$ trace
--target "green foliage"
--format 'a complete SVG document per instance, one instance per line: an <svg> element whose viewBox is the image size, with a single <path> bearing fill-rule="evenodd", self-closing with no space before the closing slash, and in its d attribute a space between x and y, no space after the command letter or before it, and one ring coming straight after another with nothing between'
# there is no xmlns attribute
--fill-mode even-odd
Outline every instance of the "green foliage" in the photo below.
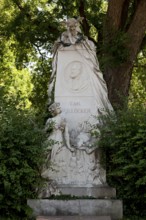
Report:
<svg viewBox="0 0 146 220"><path fill-rule="evenodd" d="M23 103L20 104L20 107L29 108L32 104L34 108L41 109L42 105L46 105L47 95L47 87L49 79L50 72L50 60L48 55L51 51L52 43L56 40L59 35L59 26L55 16L53 13L53 2L49 5L47 4L47 0L37 1L20 1L16 0L10 1L3 0L0 6L1 10L0 19L0 53L0 86L4 88L7 98L18 98L18 95L22 99L23 96Z"/></svg>
<svg viewBox="0 0 146 220"><path fill-rule="evenodd" d="M47 61L44 57L43 63L41 59L39 60L38 61L32 69L31 71L32 75L32 77L33 89L30 98L30 102L31 100L32 106L36 109L38 109L38 111L42 112L42 105L44 105L44 107L47 103L48 96L47 92L48 88L48 84L50 72L51 66L51 59L47 59Z"/></svg>
<svg viewBox="0 0 146 220"><path fill-rule="evenodd" d="M99 145L103 150L106 154L107 177L109 184L114 186L117 190L117 196L123 199L124 207L124 214L131 215L146 216L146 194L145 190L146 184L146 130L146 110L140 107L138 108L126 109L117 113L116 115L107 116L103 117L103 126L100 128L101 132L101 137Z"/></svg>
<svg viewBox="0 0 146 220"><path fill-rule="evenodd" d="M126 34L127 33L125 33L121 31L116 31L118 32L111 32L111 36L112 36L111 40L109 40L110 38L108 35L108 40L103 43L100 48L102 55L100 59L101 65L105 68L108 66L113 67L117 67L123 63L127 60L129 54L128 51L127 47L125 46L129 40Z"/></svg>
<svg viewBox="0 0 146 220"><path fill-rule="evenodd" d="M130 90L129 102L129 106L131 106L131 107L136 105L138 106L142 104L144 106L146 106L146 100L145 102L146 92L146 73L145 75L146 69L146 59L144 53L142 54L143 53L139 54L137 61L136 60L135 65L133 71Z"/></svg>
<svg viewBox="0 0 146 220"><path fill-rule="evenodd" d="M15 64L16 61L15 50L11 48L14 42L14 38L11 38L8 42L6 41L0 42L0 52L1 56L0 61L0 88L4 90L3 91L5 95L5 99L9 100L10 99L16 100L20 97L21 97L21 101L19 101L19 108L29 108L31 104L29 100L30 95L33 88L33 85L31 81L31 76L29 71L28 68L18 69L17 68Z"/></svg>
<svg viewBox="0 0 146 220"><path fill-rule="evenodd" d="M13 102L5 103L1 98L0 119L0 183L0 215L6 219L14 220L17 219L25 219L25 216L31 215L31 211L27 204L27 198L36 198L37 194L37 189L42 183L40 175L40 170L42 166L43 160L43 135L41 125L36 119L33 112L29 112L25 110L16 109Z"/></svg>
<svg viewBox="0 0 146 220"><path fill-rule="evenodd" d="M125 217L121 220L145 220L145 218L137 216L132 216L132 215L128 217Z"/></svg>

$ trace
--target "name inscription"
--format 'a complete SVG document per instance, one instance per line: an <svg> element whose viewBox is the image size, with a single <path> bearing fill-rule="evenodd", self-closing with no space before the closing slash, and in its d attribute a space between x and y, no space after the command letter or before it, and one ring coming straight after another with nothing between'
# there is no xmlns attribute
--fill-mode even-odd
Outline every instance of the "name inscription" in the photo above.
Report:
<svg viewBox="0 0 146 220"><path fill-rule="evenodd" d="M92 111L88 108L66 108L68 109L63 109L62 112L67 113L89 113Z"/></svg>
<svg viewBox="0 0 146 220"><path fill-rule="evenodd" d="M79 101L73 102L73 101L68 103L70 104L68 105L73 106L80 106L80 102Z"/></svg>

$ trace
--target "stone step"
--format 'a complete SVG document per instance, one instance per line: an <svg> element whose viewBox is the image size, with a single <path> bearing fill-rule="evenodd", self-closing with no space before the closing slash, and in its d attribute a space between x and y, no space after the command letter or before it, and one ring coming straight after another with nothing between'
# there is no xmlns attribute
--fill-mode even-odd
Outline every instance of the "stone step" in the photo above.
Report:
<svg viewBox="0 0 146 220"><path fill-rule="evenodd" d="M67 200L56 200L42 199L30 200L30 198L27 202L28 206L32 208L33 212L33 216L37 217L38 216L53 216L57 218L57 216L63 216L78 217L78 218L74 220L78 220L80 216L84 216L85 217L81 219L83 219L87 216L86 220L88 219L91 220L91 217L95 216L98 220L97 216L110 216L112 220L122 219L123 215L122 201L121 200L109 199L87 199Z"/></svg>
<svg viewBox="0 0 146 220"><path fill-rule="evenodd" d="M102 198L116 198L116 189L108 186L106 185L95 187L80 187L74 186L74 187L67 185L58 185L58 188L62 195L67 195L81 197L85 196L85 197L87 196L101 199Z"/></svg>
<svg viewBox="0 0 146 220"><path fill-rule="evenodd" d="M36 220L111 220L111 217L109 216L38 216Z"/></svg>

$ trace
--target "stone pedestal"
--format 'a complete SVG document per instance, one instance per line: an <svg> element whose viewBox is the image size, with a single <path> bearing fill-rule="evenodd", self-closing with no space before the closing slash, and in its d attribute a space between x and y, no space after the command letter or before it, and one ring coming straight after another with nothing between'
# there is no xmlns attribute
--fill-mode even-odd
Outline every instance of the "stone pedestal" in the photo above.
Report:
<svg viewBox="0 0 146 220"><path fill-rule="evenodd" d="M55 217L47 216L49 217L43 216L38 216L36 220L111 220L110 216L61 216Z"/></svg>
<svg viewBox="0 0 146 220"><path fill-rule="evenodd" d="M54 200L42 199L39 199L35 200L28 200L28 204L33 210L33 215L36 216L55 216L53 217L62 216L77 216L75 217L82 216L87 216L96 217L101 216L110 216L112 220L117 220L122 219L123 215L122 205L122 201L121 200L107 199L91 199L63 200ZM90 217L88 218L91 219Z"/></svg>
<svg viewBox="0 0 146 220"><path fill-rule="evenodd" d="M110 198L116 198L116 189L108 186L106 185L97 186L93 187L80 187L68 185L58 185L58 188L61 193L61 195L67 195L74 196L82 198L83 197L88 197L101 199Z"/></svg>

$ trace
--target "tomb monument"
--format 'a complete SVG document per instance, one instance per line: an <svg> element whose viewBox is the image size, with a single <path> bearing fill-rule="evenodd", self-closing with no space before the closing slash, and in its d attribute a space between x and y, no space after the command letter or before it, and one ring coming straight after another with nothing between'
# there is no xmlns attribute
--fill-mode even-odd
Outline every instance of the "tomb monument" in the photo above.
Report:
<svg viewBox="0 0 146 220"><path fill-rule="evenodd" d="M66 25L66 29L57 40L54 45L53 51L52 74L48 89L49 103L49 110L52 114L52 117L47 120L45 128L46 132L53 123L52 132L47 136L47 141L53 140L54 143L51 148L48 146L46 158L46 162L49 166L45 165L42 172L42 177L49 181L48 182L40 194L40 198L45 199L52 195L67 195L80 197L80 211L84 207L88 208L89 203L94 203L92 208L93 212L90 210L83 211L82 215L90 215L111 216L112 219L122 218L122 203L120 200L116 200L116 192L115 188L109 187L106 181L106 170L102 167L100 150L98 147L98 138L93 136L95 132L101 134L97 128L100 121L99 116L113 110L112 106L108 98L108 94L107 87L100 70L98 60L96 54L96 49L94 43L81 33L80 24L83 18L71 18L66 21L62 22ZM55 203L53 209L55 214L60 209L59 213L63 213L63 201L61 206ZM76 215L79 211L70 209L70 213L66 211L66 215ZM49 215L56 215L51 212L46 209L37 213L39 214L46 213ZM93 201L82 201L81 197L97 198ZM30 206L34 208L39 205L41 200L35 202L35 204L29 201ZM64 205L70 206L70 202ZM50 204L50 200L48 200L48 207ZM49 159L51 163L48 163Z"/></svg>

